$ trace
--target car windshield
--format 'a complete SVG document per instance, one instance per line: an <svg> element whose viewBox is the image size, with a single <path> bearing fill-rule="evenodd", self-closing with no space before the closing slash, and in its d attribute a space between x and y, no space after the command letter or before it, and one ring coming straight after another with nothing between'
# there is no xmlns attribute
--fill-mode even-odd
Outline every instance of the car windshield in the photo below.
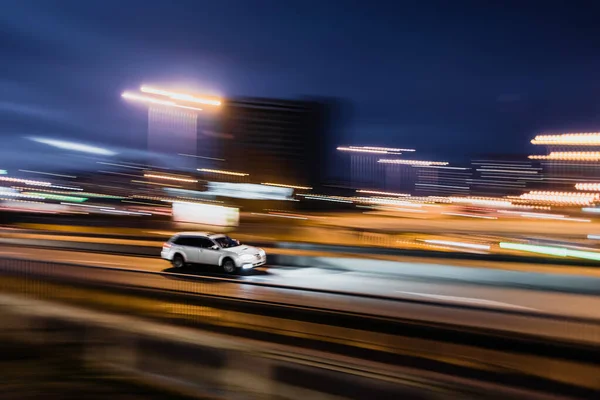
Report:
<svg viewBox="0 0 600 400"><path fill-rule="evenodd" d="M213 238L213 239L220 247L225 248L233 247L238 246L240 245L239 241L233 239L227 236L220 236L222 237Z"/></svg>

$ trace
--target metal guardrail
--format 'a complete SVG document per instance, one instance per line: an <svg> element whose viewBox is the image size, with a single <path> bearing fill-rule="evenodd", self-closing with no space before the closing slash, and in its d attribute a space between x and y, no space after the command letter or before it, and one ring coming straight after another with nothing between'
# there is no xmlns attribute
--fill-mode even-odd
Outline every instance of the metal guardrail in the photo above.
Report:
<svg viewBox="0 0 600 400"><path fill-rule="evenodd" d="M409 365L431 371L534 389L547 388L554 392L586 397L600 390L600 347L588 341L588 344L494 331L487 329L468 329L463 326L431 323L408 319L378 317L365 314L289 304L279 301L240 299L227 294L226 285L233 282L223 278L205 277L194 279L167 274L59 264L56 263L0 258L0 288L46 300L56 300L94 307L263 340L348 355L393 365ZM600 327L595 322L563 319L555 322L563 325L566 330L585 329L587 337L600 338ZM520 315L541 329L543 320L537 315ZM114 276L112 280L90 279L91 271ZM270 285L253 282L251 287L265 287Z"/></svg>

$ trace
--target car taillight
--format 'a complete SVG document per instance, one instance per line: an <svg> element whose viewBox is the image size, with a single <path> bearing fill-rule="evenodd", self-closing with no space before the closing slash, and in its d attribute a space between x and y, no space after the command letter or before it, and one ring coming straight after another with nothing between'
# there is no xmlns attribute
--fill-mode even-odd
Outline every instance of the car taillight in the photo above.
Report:
<svg viewBox="0 0 600 400"><path fill-rule="evenodd" d="M169 243L167 242L163 244L163 248L170 248L172 246L171 243Z"/></svg>

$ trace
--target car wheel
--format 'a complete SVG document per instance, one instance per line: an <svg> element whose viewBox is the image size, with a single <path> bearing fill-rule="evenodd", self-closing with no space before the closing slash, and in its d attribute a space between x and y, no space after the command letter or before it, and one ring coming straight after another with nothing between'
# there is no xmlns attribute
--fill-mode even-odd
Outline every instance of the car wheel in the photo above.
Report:
<svg viewBox="0 0 600 400"><path fill-rule="evenodd" d="M185 266L185 262L183 258L180 254L176 254L173 258L172 260L172 264L174 268L181 268Z"/></svg>
<svg viewBox="0 0 600 400"><path fill-rule="evenodd" d="M228 259L223 262L223 269L225 273L229 274L233 274L235 273L237 269L233 260L229 259Z"/></svg>

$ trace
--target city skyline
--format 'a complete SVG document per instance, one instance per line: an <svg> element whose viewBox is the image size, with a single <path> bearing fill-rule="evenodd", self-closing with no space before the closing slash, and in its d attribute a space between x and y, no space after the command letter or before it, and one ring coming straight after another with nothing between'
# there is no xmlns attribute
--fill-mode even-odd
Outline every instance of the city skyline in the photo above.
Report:
<svg viewBox="0 0 600 400"><path fill-rule="evenodd" d="M242 96L293 99L307 95L334 96L350 103L340 143L418 148L423 154L454 159L475 153L531 153L530 138L537 134L576 131L597 131L600 125L597 109L598 92L594 80L599 61L594 55L595 25L585 7L554 4L540 8L511 1L502 7L465 2L451 6L442 1L411 5L388 2L367 5L350 2L345 6L307 2L292 12L276 1L234 2L226 4L185 2L176 10L164 3L131 1L128 8L116 2L93 3L61 2L62 7L50 7L46 2L33 1L7 2L0 23L3 28L5 62L0 94L1 136L10 143L15 137L35 135L103 142L116 146L134 146L144 134L143 118L133 119L116 97L123 89L151 82L226 97ZM240 6L244 11L243 19L235 12ZM276 23L269 16L280 15ZM31 24L36 30L23 29Z"/></svg>

